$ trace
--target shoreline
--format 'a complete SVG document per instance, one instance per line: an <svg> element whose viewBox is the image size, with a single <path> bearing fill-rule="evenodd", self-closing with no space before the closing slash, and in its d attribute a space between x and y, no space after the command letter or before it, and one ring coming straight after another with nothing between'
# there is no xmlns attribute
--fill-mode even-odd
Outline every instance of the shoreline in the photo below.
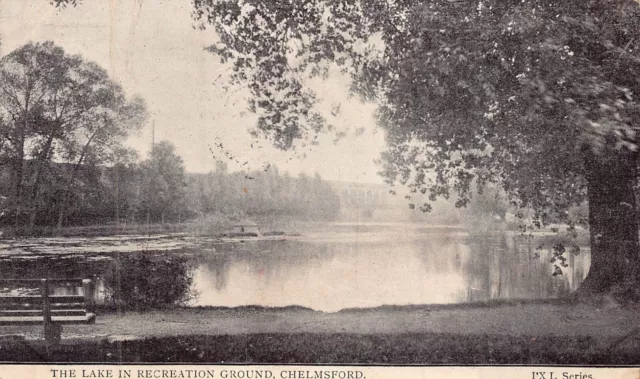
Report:
<svg viewBox="0 0 640 379"><path fill-rule="evenodd" d="M304 332L311 333L399 334L406 333L445 333L467 335L475 334L544 335L587 336L607 338L617 338L640 326L640 318L635 317L640 310L640 305L620 305L603 302L595 304L559 300L503 301L479 303L383 306L373 308L345 309L335 312L325 312L294 305L283 307L245 306L237 307L174 307L162 309L121 311L97 308L96 324L90 325L65 325L62 338L80 334L86 338L114 335L125 335L145 338L165 336L198 334L209 335ZM22 333L37 337L41 332L39 327L27 326L1 326L2 334Z"/></svg>
<svg viewBox="0 0 640 379"><path fill-rule="evenodd" d="M303 233L292 231L284 232L278 231L264 232L257 236L238 236L219 234L200 234L182 231L178 232L121 234L97 235L20 237L10 238L0 238L0 257L9 257L18 255L87 254L100 254L142 252L191 252L198 249L208 249L220 244L271 241L301 240L309 242L339 242L352 240L353 237L340 231L319 230L319 233L303 229ZM422 228L436 231L444 229L464 234L468 238L493 235L497 233L507 233L515 237L530 238L555 238L564 239L569 237L565 234L545 230L523 233L516 231L488 231L477 233L467 230L463 225L410 224L414 228ZM378 235L375 230L358 232L359 239L363 238L384 240L388 237L385 233ZM364 227L376 228L388 224L365 224L335 222L322 225ZM583 240L589 235L581 232L577 238ZM407 225L398 223L398 228Z"/></svg>
<svg viewBox="0 0 640 379"><path fill-rule="evenodd" d="M325 313L297 307L275 308L251 307L229 308L180 308L160 311L99 313L94 325L70 325L63 328L61 345L45 354L41 327L1 327L0 348L0 360L42 361L141 362L314 363L367 362L371 363L426 364L456 363L583 364L639 364L640 357L637 353L640 321L637 317L639 306L618 306L538 302L464 307L411 306Z"/></svg>

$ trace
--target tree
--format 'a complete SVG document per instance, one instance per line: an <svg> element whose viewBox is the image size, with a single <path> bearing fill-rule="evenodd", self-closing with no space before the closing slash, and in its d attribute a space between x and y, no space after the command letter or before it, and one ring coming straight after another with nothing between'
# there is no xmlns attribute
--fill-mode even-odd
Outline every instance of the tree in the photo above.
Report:
<svg viewBox="0 0 640 379"><path fill-rule="evenodd" d="M170 254L161 255L157 254L151 255L134 253L116 256L117 261L112 263L104 275L104 281L106 292L106 300L113 305L127 309L140 310L160 309L178 305L184 305L194 298L195 294L192 288L194 268L187 257Z"/></svg>
<svg viewBox="0 0 640 379"><path fill-rule="evenodd" d="M173 145L169 142L165 141L161 141L153 147L148 159L141 164L142 178L142 184L141 186L143 207L149 217L153 217L156 220L160 219L164 223L166 215L174 216L179 215L184 205L185 186L186 186L185 172L182 159L176 153Z"/></svg>
<svg viewBox="0 0 640 379"><path fill-rule="evenodd" d="M114 151L112 171L111 170L110 180L113 185L111 193L113 201L115 205L115 217L116 225L120 224L123 214L126 220L130 220L135 222L135 217L140 208L140 169L137 162L138 160L137 151L128 149L119 149Z"/></svg>
<svg viewBox="0 0 640 379"><path fill-rule="evenodd" d="M67 178L67 189L64 194L59 210L57 224L58 228L62 227L74 184L77 178L77 174L81 166L90 162L94 164L112 164L116 173L115 180L119 186L118 172L125 164L133 162L136 158L136 152L123 147L124 140L133 131L137 130L142 126L147 116L145 101L141 98L135 96L131 101L127 101L117 85L110 89L113 93L103 94L102 107L112 110L108 116L102 115L97 119L85 124L72 136L62 144L62 154L65 161L72 163L73 168ZM116 205L116 220L118 220L120 206ZM120 187L116 186L116 193Z"/></svg>
<svg viewBox="0 0 640 379"><path fill-rule="evenodd" d="M13 160L14 197L16 205L16 224L20 219L24 204L29 207L29 226L33 226L40 207L42 180L52 161L72 163L73 167L68 184L71 189L79 167L90 158L97 162L105 162L110 149L117 148L131 130L140 127L146 116L144 101L138 98L128 101L121 87L110 79L106 71L93 62L84 60L81 56L66 54L62 48L49 41L42 43L29 43L15 50L0 60L0 112L9 124L5 137L10 143L4 150ZM70 191L66 191L60 204L59 225L62 225ZM29 177L25 178L25 168L29 169ZM28 186L31 194L23 193Z"/></svg>
<svg viewBox="0 0 640 379"><path fill-rule="evenodd" d="M364 99L378 102L377 122L387 133L388 150L383 154L384 175L434 199L455 194L461 207L471 198L471 183L496 183L504 187L513 202L536 209L538 218L544 221L547 210L560 210L588 199L592 260L591 270L578 293L595 294L614 292L626 298L639 291L640 261L634 185L637 178L637 125L640 114L640 79L636 74L640 68L640 10L637 2L630 0L569 0L561 2L542 0L437 0L426 2L407 0L238 0L232 1L194 0L194 17L204 27L213 25L220 39L208 49L233 66L232 83L248 85L251 92L250 109L259 115L257 130L283 149L327 127L314 109L316 99L301 77L323 75L335 64L351 77L353 91Z"/></svg>
<svg viewBox="0 0 640 379"><path fill-rule="evenodd" d="M29 44L0 59L0 103L3 113L3 118L9 120L4 135L4 139L9 142L8 146L3 146L3 152L8 155L12 163L14 190L13 196L16 210L16 223L21 212L23 192L24 162L26 154L27 139L35 135L35 114L34 109L40 108L42 103L49 102L50 98L45 100L46 94L52 92L48 90L49 78L55 81L56 73L55 66L63 65L68 62L60 62L61 54L60 50L45 52L41 55L33 45ZM47 64L52 61L58 61L57 65Z"/></svg>

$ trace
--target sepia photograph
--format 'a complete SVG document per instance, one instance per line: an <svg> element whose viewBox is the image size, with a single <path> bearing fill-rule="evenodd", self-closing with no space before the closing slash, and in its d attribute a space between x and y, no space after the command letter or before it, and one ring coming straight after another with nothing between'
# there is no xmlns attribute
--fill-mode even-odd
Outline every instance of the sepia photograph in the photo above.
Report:
<svg viewBox="0 0 640 379"><path fill-rule="evenodd" d="M601 379L608 376L597 368L640 366L640 15L638 0L0 0L0 377L13 379L9 365L37 369L24 377L97 378L372 379L378 377L428 378L419 368L434 368L432 378L452 378L453 369L513 366L523 379Z"/></svg>

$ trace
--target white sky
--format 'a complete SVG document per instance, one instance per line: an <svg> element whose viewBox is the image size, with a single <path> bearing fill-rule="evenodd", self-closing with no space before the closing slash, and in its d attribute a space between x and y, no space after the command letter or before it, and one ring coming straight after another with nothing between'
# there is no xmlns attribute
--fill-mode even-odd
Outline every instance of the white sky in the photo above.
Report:
<svg viewBox="0 0 640 379"><path fill-rule="evenodd" d="M146 156L151 143L151 119L155 119L155 139L173 141L190 172L208 172L216 166L214 156L224 156L215 144L220 143L240 161L240 165L228 160L230 169L259 169L267 163L275 163L281 170L296 174L303 171L309 174L318 172L324 179L381 183L374 161L384 149L384 134L376 129L373 117L374 105L361 103L357 100L349 100L346 82L337 76L328 81L315 81L314 85L324 103L322 108L327 110L337 103L342 103L340 113L330 120L337 128L352 131L335 145L331 136L326 136L313 151L305 150L297 154L275 150L266 140L253 141L247 131L255 125L255 117L247 112L243 92L224 91L226 69L217 57L202 50L214 41L214 32L195 30L190 15L192 9L190 0L136 0L84 1L80 7L58 10L46 0L0 0L0 53L4 55L27 42L52 40L71 54L80 54L104 67L129 95L140 94L147 102L151 118L139 135L132 136L127 143L139 151L142 158ZM362 127L366 131L359 136L353 132ZM246 160L251 163L241 167ZM306 152L306 159L299 155Z"/></svg>

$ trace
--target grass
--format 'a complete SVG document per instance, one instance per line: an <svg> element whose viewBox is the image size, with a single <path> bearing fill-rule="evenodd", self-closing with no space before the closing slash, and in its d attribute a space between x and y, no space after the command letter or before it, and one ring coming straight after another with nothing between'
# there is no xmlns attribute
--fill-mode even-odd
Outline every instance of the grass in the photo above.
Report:
<svg viewBox="0 0 640 379"><path fill-rule="evenodd" d="M295 333L291 334L262 334L214 336L191 336L156 338L117 342L95 341L66 341L60 346L49 351L41 344L12 340L0 344L0 361L44 362L98 362L111 363L154 362L215 363L328 364L475 364L574 365L640 365L640 357L635 349L626 349L619 346L610 350L591 337L531 337L496 335L460 335L429 333L415 333L387 335L332 334Z"/></svg>
<svg viewBox="0 0 640 379"><path fill-rule="evenodd" d="M575 298L568 297L535 299L494 299L482 300L460 303L426 304L394 305L383 305L375 307L353 308L345 308L338 311L340 313L366 313L384 311L390 312L397 311L428 311L451 310L458 310L499 307L512 307L534 305L558 305L562 306L569 305L575 305L580 304Z"/></svg>

